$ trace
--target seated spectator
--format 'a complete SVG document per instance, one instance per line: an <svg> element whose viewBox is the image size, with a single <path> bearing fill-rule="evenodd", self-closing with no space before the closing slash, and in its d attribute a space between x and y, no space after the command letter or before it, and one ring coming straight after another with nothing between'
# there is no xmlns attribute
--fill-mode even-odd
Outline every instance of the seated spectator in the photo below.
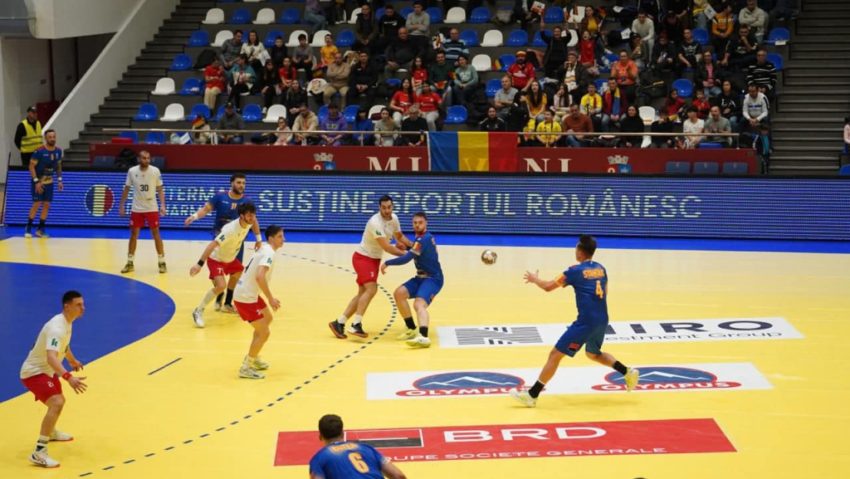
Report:
<svg viewBox="0 0 850 479"><path fill-rule="evenodd" d="M369 3L365 3L361 6L361 10L356 19L354 31L356 40L352 48L357 52L364 51L371 53L376 52L376 46L378 39L379 28Z"/></svg>
<svg viewBox="0 0 850 479"><path fill-rule="evenodd" d="M526 91L529 87L530 84L536 80L534 67L531 63L527 62L527 56L526 52L521 50L516 53L516 62L508 68L507 72L511 79L513 87L521 91Z"/></svg>
<svg viewBox="0 0 850 479"><path fill-rule="evenodd" d="M500 118L505 119L510 114L513 103L518 91L512 87L510 77L504 75L501 80L501 88L496 93L493 99L493 104Z"/></svg>
<svg viewBox="0 0 850 479"><path fill-rule="evenodd" d="M687 109L687 119L682 123L683 132L686 136L679 140L678 145L680 149L695 149L704 137L700 136L688 135L689 134L700 134L704 132L704 121L698 118L696 109L692 107Z"/></svg>
<svg viewBox="0 0 850 479"><path fill-rule="evenodd" d="M656 120L650 125L650 133L673 133L674 124L665 113L664 111L659 111L656 116ZM665 135L665 136L651 136L652 147L657 148L675 148L676 144L675 137L671 135L670 136Z"/></svg>
<svg viewBox="0 0 850 479"><path fill-rule="evenodd" d="M319 129L325 131L344 131L348 129L348 125L344 117L341 113L338 105L331 103L328 107L328 116L321 121L319 125ZM327 146L341 146L344 134L321 133L321 144Z"/></svg>
<svg viewBox="0 0 850 479"><path fill-rule="evenodd" d="M702 89L695 89L695 97L691 103L691 107L697 110L697 116L701 119L706 119L708 115L709 111L711 107L709 100L706 98Z"/></svg>
<svg viewBox="0 0 850 479"><path fill-rule="evenodd" d="M654 73L664 78L670 78L675 69L677 57L677 51L674 45L670 42L667 34L663 31L658 37L658 41L653 50L650 63Z"/></svg>
<svg viewBox="0 0 850 479"><path fill-rule="evenodd" d="M545 110L543 117L543 121L538 122L536 129L537 133L560 133L562 130L561 125L554 121L554 113L550 110ZM552 134L543 134L537 136L537 140L545 147L554 147L560 141L561 137L560 135Z"/></svg>
<svg viewBox="0 0 850 479"><path fill-rule="evenodd" d="M369 55L365 52L358 52L358 62L351 69L351 73L349 77L348 105L357 104L361 106L371 106L374 94L374 89L378 80L378 74L377 69L373 67L369 61Z"/></svg>
<svg viewBox="0 0 850 479"><path fill-rule="evenodd" d="M728 133L732 133L731 124L728 119L725 118L721 115L720 106L712 106L710 112L709 116L704 123L704 130L706 134ZM732 146L732 137L720 136L715 136L707 135L707 141L719 143L728 146Z"/></svg>
<svg viewBox="0 0 850 479"><path fill-rule="evenodd" d="M707 29L708 25L708 18L705 12L707 7L710 7L709 0L692 0L693 4L692 9L693 20L693 24L698 28Z"/></svg>
<svg viewBox="0 0 850 479"><path fill-rule="evenodd" d="M697 89L701 87L706 98L717 96L721 93L721 87L723 74L719 70L718 66L713 59L710 51L703 51L698 67L696 79Z"/></svg>
<svg viewBox="0 0 850 479"><path fill-rule="evenodd" d="M288 121L291 127L293 124L300 112L300 108L302 104L307 104L308 100L308 96L306 91L296 79L291 85L284 95L283 103L288 112Z"/></svg>
<svg viewBox="0 0 850 479"><path fill-rule="evenodd" d="M426 138L424 133L428 128L426 120L420 116L420 112L418 106L412 105L408 111L408 117L403 120L401 126L401 132L424 132L420 135L402 135L401 140L402 144L410 146L424 146L426 143Z"/></svg>
<svg viewBox="0 0 850 479"><path fill-rule="evenodd" d="M425 55L428 49L430 38L430 15L424 10L424 6L420 1L416 1L413 5L413 12L407 16L405 25L410 35L410 40L416 45L421 55Z"/></svg>
<svg viewBox="0 0 850 479"><path fill-rule="evenodd" d="M280 86L281 94L285 94L286 92L293 84L298 82L297 75L297 71L290 58L288 57L284 57L283 61L278 71L278 76L280 80Z"/></svg>
<svg viewBox="0 0 850 479"><path fill-rule="evenodd" d="M277 68L280 68L283 64L285 58L288 58L288 52L283 39L279 34L275 39L272 47L268 51L270 57Z"/></svg>
<svg viewBox="0 0 850 479"><path fill-rule="evenodd" d="M393 132L399 131L399 127L392 118L388 109L385 108L380 111L380 120L376 121L374 127L375 133L375 142L376 146L394 146L399 136Z"/></svg>
<svg viewBox="0 0 850 479"><path fill-rule="evenodd" d="M593 82L587 85L587 93L582 98L580 104L581 111L590 118L593 123L595 130L601 130L602 124L602 115L603 101L601 96L596 91L596 86Z"/></svg>
<svg viewBox="0 0 850 479"><path fill-rule="evenodd" d="M711 38L713 49L719 56L723 53L727 51L728 45L730 40L733 36L735 29L735 20L731 3L724 3L721 8L712 20L711 31Z"/></svg>
<svg viewBox="0 0 850 479"><path fill-rule="evenodd" d="M460 39L458 28L451 28L449 35L449 39L442 43L442 49L445 53L445 59L453 69L456 65L457 61L460 56L464 56L469 57L469 50L464 41Z"/></svg>
<svg viewBox="0 0 850 479"><path fill-rule="evenodd" d="M776 69L774 64L767 60L767 51L763 48L758 50L755 63L750 64L747 68L746 80L747 84L756 84L760 92L764 93L769 99L773 99L775 95L775 90L777 78Z"/></svg>
<svg viewBox="0 0 850 479"><path fill-rule="evenodd" d="M344 108L349 89L349 82L351 71L351 67L348 63L343 61L341 53L337 51L333 61L327 66L326 77L327 82L323 94L324 102L327 106L332 102L332 98L337 94L341 97L339 102Z"/></svg>
<svg viewBox="0 0 850 479"><path fill-rule="evenodd" d="M577 55L575 51L570 50L567 56L567 60L557 74L557 79L562 82L571 99L570 103L579 103L587 87L591 80L590 75L586 67L577 61Z"/></svg>
<svg viewBox="0 0 850 479"><path fill-rule="evenodd" d="M594 77L599 75L598 60L596 53L596 45L590 33L586 31L581 33L581 39L579 43L579 63L585 67L590 75L594 76Z"/></svg>
<svg viewBox="0 0 850 479"><path fill-rule="evenodd" d="M256 72L261 71L267 58L270 58L263 44L260 40L256 31L254 30L249 32L248 41L242 44L240 53L247 56L248 62L254 70Z"/></svg>
<svg viewBox="0 0 850 479"><path fill-rule="evenodd" d="M653 20L648 16L646 10L639 10L637 17L631 24L631 31L639 36L641 40L642 49L645 50L645 54L648 58L651 55L655 41L655 28Z"/></svg>
<svg viewBox="0 0 850 479"><path fill-rule="evenodd" d="M702 48L700 44L693 39L692 29L687 28L683 30L683 40L679 46L677 57L678 59L678 71L681 76L686 70L693 70L697 64L697 58L701 56L702 52Z"/></svg>
<svg viewBox="0 0 850 479"><path fill-rule="evenodd" d="M302 22L311 26L311 33L315 33L316 31L326 29L328 25L327 19L323 12L319 0L305 0Z"/></svg>
<svg viewBox="0 0 850 479"><path fill-rule="evenodd" d="M592 6L585 6L585 15L580 24L579 30L582 35L586 32L595 40L601 32L601 28L603 20L597 16L596 9Z"/></svg>
<svg viewBox="0 0 850 479"><path fill-rule="evenodd" d="M292 134L287 122L286 118L280 116L277 121L277 126L275 132L273 145L278 146L284 146L290 144L292 140Z"/></svg>
<svg viewBox="0 0 850 479"><path fill-rule="evenodd" d="M503 132L507 129L505 121L499 117L496 109L493 105L488 108L487 116L479 123L479 130L485 132Z"/></svg>
<svg viewBox="0 0 850 479"><path fill-rule="evenodd" d="M437 131L437 122L440 116L441 97L431 90L430 84L424 83L422 86L422 93L415 96L415 101L419 106L421 113L423 114L428 126L429 131Z"/></svg>
<svg viewBox="0 0 850 479"><path fill-rule="evenodd" d="M629 42L630 50L629 57L634 63L639 71L643 71L650 62L650 49L643 41L640 35L632 33L630 37L630 44Z"/></svg>
<svg viewBox="0 0 850 479"><path fill-rule="evenodd" d="M219 133L219 143L224 144L242 144L244 141L242 133L234 132L233 130L243 130L245 129L243 120L240 114L235 111L233 103L228 102L225 107L225 112L219 121L217 128L219 130L231 130L230 132Z"/></svg>
<svg viewBox="0 0 850 479"><path fill-rule="evenodd" d="M271 59L270 58L266 60L265 66L262 70L262 74L259 79L258 84L259 91L263 98L263 113L265 113L269 107L276 103L280 92L279 87L281 82L278 71L275 67Z"/></svg>
<svg viewBox="0 0 850 479"><path fill-rule="evenodd" d="M545 121L544 120L545 111L547 111L547 97L540 86L539 82L535 81L530 83L530 87L525 94L526 103L529 113L529 118L533 118L537 122Z"/></svg>
<svg viewBox="0 0 850 479"><path fill-rule="evenodd" d="M758 7L756 0L747 0L746 7L741 10L738 17L738 21L741 26L746 25L751 29L758 43L761 43L767 27L768 16L765 11Z"/></svg>
<svg viewBox="0 0 850 479"><path fill-rule="evenodd" d="M423 52L419 45L411 39L407 29L403 27L398 30L398 36L396 40L390 44L386 51L386 62L385 72L388 77L394 77L396 72L400 69L410 70L413 60L418 56L422 56Z"/></svg>
<svg viewBox="0 0 850 479"><path fill-rule="evenodd" d="M529 147L537 147L543 144L537 139L536 130L537 123L535 118L531 118L529 117L527 122L522 129L523 134L520 138L520 146ZM527 109L527 105L525 105L525 97L521 95L520 103L520 107Z"/></svg>
<svg viewBox="0 0 850 479"><path fill-rule="evenodd" d="M216 59L204 69L205 88L204 93L204 103L211 111L215 111L218 95L226 90L226 74L219 59Z"/></svg>
<svg viewBox="0 0 850 479"><path fill-rule="evenodd" d="M635 103L636 98L638 75L638 68L634 61L630 59L626 50L621 50L619 54L619 61L612 64L610 78L615 79L618 87L623 90L623 93L629 103L631 104Z"/></svg>
<svg viewBox="0 0 850 479"><path fill-rule="evenodd" d="M678 96L678 92L674 87L670 92L664 104L662 112L670 121L678 122L683 115L682 111L685 105L685 101Z"/></svg>
<svg viewBox="0 0 850 479"><path fill-rule="evenodd" d="M452 100L455 105L465 105L470 102L479 82L477 71L468 63L468 59L464 56L458 58L458 65L455 70L454 83L452 89Z"/></svg>
<svg viewBox="0 0 850 479"><path fill-rule="evenodd" d="M374 144L374 136L370 133L374 131L374 124L368 116L368 111L364 108L360 108L357 113L357 115L353 126L353 130L363 132L368 132L371 134L363 134L353 135L352 142L353 145L370 146Z"/></svg>
<svg viewBox="0 0 850 479"><path fill-rule="evenodd" d="M337 46L335 45L333 35L327 34L324 38L325 45L320 48L320 55L321 63L313 70L323 69L334 62L335 56L340 52Z"/></svg>
<svg viewBox="0 0 850 479"><path fill-rule="evenodd" d="M554 26L551 34L546 31L543 17L540 18L540 34L541 38L546 44L546 48L543 59L543 68L545 77L551 79L558 79L558 72L566 60L567 60L569 37L562 37L563 31L560 26Z"/></svg>
<svg viewBox="0 0 850 479"><path fill-rule="evenodd" d="M637 107L633 105L629 105L624 116L620 122L620 132L625 133L645 133L645 126L643 121L639 116ZM640 147L643 139L641 136L625 136L620 138L619 145L623 147L630 148Z"/></svg>
<svg viewBox="0 0 850 479"><path fill-rule="evenodd" d="M192 142L195 144L208 144L212 143L212 138L213 134L209 131L211 130L209 125L205 118L201 115L197 115L192 124Z"/></svg>
<svg viewBox="0 0 850 479"><path fill-rule="evenodd" d="M395 92L392 97L389 106L394 120L400 128L403 119L407 117L409 109L415 103L415 93L412 88L412 84L410 78L406 78L402 81L400 89Z"/></svg>
<svg viewBox="0 0 850 479"><path fill-rule="evenodd" d="M442 96L444 103L451 104L451 85L454 68L448 61L446 57L446 53L439 49L436 53L436 58L435 62L429 64L427 68L428 72L428 80L432 85L435 92Z"/></svg>
<svg viewBox="0 0 850 479"><path fill-rule="evenodd" d="M734 70L739 71L755 61L758 47L758 43L747 25L741 25L738 30L738 35L729 42L727 49L720 63L721 66L728 66Z"/></svg>
<svg viewBox="0 0 850 479"><path fill-rule="evenodd" d="M759 91L757 84L748 84L748 94L744 96L742 104L742 114L747 123L743 126L752 133L756 132L760 124L767 123L769 112L769 104L765 95Z"/></svg>
<svg viewBox="0 0 850 479"><path fill-rule="evenodd" d="M298 37L299 46L294 47L292 55L293 65L296 69L303 69L305 72L307 81L312 81L314 65L316 65L316 60L312 48L308 43L307 35L301 33Z"/></svg>
<svg viewBox="0 0 850 479"><path fill-rule="evenodd" d="M247 56L241 53L234 65L228 73L230 85L230 94L228 102L234 104L237 108L241 108L241 96L256 93L256 74L252 67L247 62Z"/></svg>
<svg viewBox="0 0 850 479"><path fill-rule="evenodd" d="M422 90L423 83L428 82L428 71L424 64L422 57L416 57L413 62L412 67L410 72L410 76L413 88L418 95Z"/></svg>
<svg viewBox="0 0 850 479"><path fill-rule="evenodd" d="M566 141L569 146L576 147L580 147L585 139L583 133L594 132L593 124L589 116L579 110L579 105L574 103L569 108L569 114L564 117L561 131L572 134L566 136Z"/></svg>
<svg viewBox="0 0 850 479"><path fill-rule="evenodd" d="M553 113L555 121L562 122L564 116L568 114L570 105L574 103L571 95L566 92L566 86L562 82L558 87L558 89L553 96L553 101L549 108Z"/></svg>
<svg viewBox="0 0 850 479"><path fill-rule="evenodd" d="M221 48L221 61L225 69L230 69L235 64L236 60L241 53L243 41L243 32L239 29L235 30L232 38L224 42Z"/></svg>
<svg viewBox="0 0 850 479"><path fill-rule="evenodd" d="M601 127L600 131L605 132L618 129L621 118L625 113L630 102L627 97L624 90L620 88L614 77L608 79L608 88L602 96L603 104L601 119Z"/></svg>
<svg viewBox="0 0 850 479"><path fill-rule="evenodd" d="M683 35L683 23L680 16L671 11L667 12L661 21L660 32L666 35L671 43L676 44L682 43Z"/></svg>
<svg viewBox="0 0 850 479"><path fill-rule="evenodd" d="M398 37L398 33L399 29L405 26L405 19L396 11L392 5L388 4L384 8L384 15L378 19L378 39L376 44L372 51L373 54L383 54L391 43L395 41Z"/></svg>
<svg viewBox="0 0 850 479"><path fill-rule="evenodd" d="M317 115L308 109L306 103L302 103L299 107L298 113L295 118L292 129L294 133L294 142L302 145L313 144L317 144L319 140L314 134L309 134L309 132L314 132L318 130L319 123Z"/></svg>
<svg viewBox="0 0 850 479"><path fill-rule="evenodd" d="M739 132L739 124L741 116L741 106L740 95L732 89L732 84L730 80L724 80L722 87L720 96L717 98L716 103L720 108L721 113L723 117L729 120L732 131Z"/></svg>

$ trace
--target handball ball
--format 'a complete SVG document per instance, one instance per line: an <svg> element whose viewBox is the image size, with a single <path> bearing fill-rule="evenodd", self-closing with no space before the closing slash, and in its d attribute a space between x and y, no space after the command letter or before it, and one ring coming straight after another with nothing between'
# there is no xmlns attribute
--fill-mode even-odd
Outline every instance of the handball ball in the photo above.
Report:
<svg viewBox="0 0 850 479"><path fill-rule="evenodd" d="M488 249L483 251L481 255L481 259L484 264L491 265L495 263L497 259L497 254L493 251Z"/></svg>

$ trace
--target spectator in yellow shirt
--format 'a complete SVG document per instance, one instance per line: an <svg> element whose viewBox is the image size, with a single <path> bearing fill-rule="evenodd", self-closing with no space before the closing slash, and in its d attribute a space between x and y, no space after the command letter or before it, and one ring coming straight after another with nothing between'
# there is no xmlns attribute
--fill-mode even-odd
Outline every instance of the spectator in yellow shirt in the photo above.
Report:
<svg viewBox="0 0 850 479"><path fill-rule="evenodd" d="M546 110L544 113L544 120L537 125L536 131L539 133L559 133L562 131L560 123L554 121L554 113L550 110ZM546 147L555 147L560 139L560 135L551 134L547 135L537 135L538 141Z"/></svg>

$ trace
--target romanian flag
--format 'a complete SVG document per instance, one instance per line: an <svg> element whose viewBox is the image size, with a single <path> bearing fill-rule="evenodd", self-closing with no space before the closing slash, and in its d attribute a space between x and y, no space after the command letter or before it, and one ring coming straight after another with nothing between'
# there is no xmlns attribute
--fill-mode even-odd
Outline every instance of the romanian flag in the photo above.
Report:
<svg viewBox="0 0 850 479"><path fill-rule="evenodd" d="M517 137L515 133L497 132L462 132L433 132L429 134L429 150L431 171L453 172L457 171L466 172L471 171L516 172L518 161Z"/></svg>

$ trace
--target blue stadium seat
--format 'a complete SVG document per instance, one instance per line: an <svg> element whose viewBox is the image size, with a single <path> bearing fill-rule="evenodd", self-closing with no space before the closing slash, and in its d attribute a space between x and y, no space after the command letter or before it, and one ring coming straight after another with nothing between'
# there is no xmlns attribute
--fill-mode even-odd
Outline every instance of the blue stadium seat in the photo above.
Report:
<svg viewBox="0 0 850 479"><path fill-rule="evenodd" d="M328 107L327 105L323 105L317 110L317 115L319 122L320 123L327 120L329 113Z"/></svg>
<svg viewBox="0 0 850 479"><path fill-rule="evenodd" d="M375 12L375 17L374 17L376 22L383 16L385 15L385 8L383 7L379 7Z"/></svg>
<svg viewBox="0 0 850 479"><path fill-rule="evenodd" d="M507 71L509 67L515 63L516 59L515 55L511 54L504 54L500 55L498 60L501 66L501 71Z"/></svg>
<svg viewBox="0 0 850 479"><path fill-rule="evenodd" d="M249 10L244 8L236 9L231 16L229 23L231 24L242 25L251 23L251 21L253 16Z"/></svg>
<svg viewBox="0 0 850 479"><path fill-rule="evenodd" d="M679 97L686 98L690 98L693 94L693 83L689 80L685 78L679 78L681 79L674 80L672 84L672 88L677 90Z"/></svg>
<svg viewBox="0 0 850 479"><path fill-rule="evenodd" d="M249 104L245 105L242 111L242 117L244 122L249 123L255 123L261 121L263 117L262 110L260 106L256 104Z"/></svg>
<svg viewBox="0 0 850 479"><path fill-rule="evenodd" d="M426 9L426 11L429 15L431 24L438 24L443 23L444 18L442 9L438 7L431 7Z"/></svg>
<svg viewBox="0 0 850 479"><path fill-rule="evenodd" d="M773 63L777 71L782 71L784 67L784 59L780 54L776 53L767 53L767 61Z"/></svg>
<svg viewBox="0 0 850 479"><path fill-rule="evenodd" d="M165 133L161 132L148 132L145 138L145 144L166 144L166 138Z"/></svg>
<svg viewBox="0 0 850 479"><path fill-rule="evenodd" d="M666 163L665 170L665 174L690 174L690 163L682 161L670 161Z"/></svg>
<svg viewBox="0 0 850 479"><path fill-rule="evenodd" d="M700 143L699 142L698 148L705 149L718 149L723 148L723 144L718 142L712 142L704 141Z"/></svg>
<svg viewBox="0 0 850 479"><path fill-rule="evenodd" d="M564 23L564 15L562 9L555 5L551 5L546 8L544 15L544 19L546 23L555 24L560 24Z"/></svg>
<svg viewBox="0 0 850 479"><path fill-rule="evenodd" d="M769 32L765 43L772 45L774 45L778 42L788 42L790 39L790 32L787 28L781 27L776 27Z"/></svg>
<svg viewBox="0 0 850 479"><path fill-rule="evenodd" d="M139 108L138 112L134 117L134 121L156 121L159 119L158 110L156 104L150 103L143 103Z"/></svg>
<svg viewBox="0 0 850 479"><path fill-rule="evenodd" d="M300 10L296 8L285 8L281 13L279 20L279 24L299 24L301 16Z"/></svg>
<svg viewBox="0 0 850 479"><path fill-rule="evenodd" d="M539 29L534 35L531 45L531 46L540 48L544 48L548 46L547 45L546 42L542 39L541 32ZM552 32L548 30L544 30L551 35Z"/></svg>
<svg viewBox="0 0 850 479"><path fill-rule="evenodd" d="M393 88L398 88L401 86L402 80L399 78L387 78L385 82L386 82L386 84Z"/></svg>
<svg viewBox="0 0 850 479"><path fill-rule="evenodd" d="M492 16L490 10L486 7L482 6L474 9L469 16L468 22L474 24L478 24L489 23Z"/></svg>
<svg viewBox="0 0 850 479"><path fill-rule="evenodd" d="M722 166L722 173L725 175L744 175L748 174L748 164L745 162L724 162Z"/></svg>
<svg viewBox="0 0 850 479"><path fill-rule="evenodd" d="M266 35L263 43L266 48L271 48L274 44L275 39L279 36L286 42L287 39L284 32L280 30L270 30Z"/></svg>
<svg viewBox="0 0 850 479"><path fill-rule="evenodd" d="M115 168L115 156L95 156L92 162L92 168Z"/></svg>
<svg viewBox="0 0 850 479"><path fill-rule="evenodd" d="M357 114L359 110L359 105L348 105L343 111L343 116L345 117L346 121L353 130L353 125L356 121L357 117Z"/></svg>
<svg viewBox="0 0 850 479"><path fill-rule="evenodd" d="M225 105L220 105L217 109L216 114L214 120L215 121L217 122L221 120L225 113Z"/></svg>
<svg viewBox="0 0 850 479"><path fill-rule="evenodd" d="M850 176L850 164L848 164L841 167L838 172L839 176Z"/></svg>
<svg viewBox="0 0 850 479"><path fill-rule="evenodd" d="M403 8L401 8L399 12L402 18L406 19L408 15L410 15L414 11L413 7L409 6Z"/></svg>
<svg viewBox="0 0 850 479"><path fill-rule="evenodd" d="M692 30L693 40L704 47L710 44L709 33L706 29L700 28L695 28Z"/></svg>
<svg viewBox="0 0 850 479"><path fill-rule="evenodd" d="M525 47L528 43L528 33L524 30L518 29L510 32L506 41L505 44L506 47Z"/></svg>
<svg viewBox="0 0 850 479"><path fill-rule="evenodd" d="M170 70L175 71L183 71L191 69L192 63L191 58L186 54L178 54L174 59L170 68Z"/></svg>
<svg viewBox="0 0 850 479"><path fill-rule="evenodd" d="M179 94L183 96L194 96L202 94L204 89L204 83L202 79L198 78L190 77L185 80Z"/></svg>
<svg viewBox="0 0 850 479"><path fill-rule="evenodd" d="M199 116L203 117L204 119L209 120L212 114L209 108L206 104L201 103L193 106L187 118L190 121L192 121Z"/></svg>
<svg viewBox="0 0 850 479"><path fill-rule="evenodd" d="M349 48L354 45L355 41L355 35L352 30L346 29L338 32L336 39L336 46L340 48Z"/></svg>
<svg viewBox="0 0 850 479"><path fill-rule="evenodd" d="M486 86L486 94L487 98L493 98L498 91L501 87L501 80L497 78L494 78L487 81Z"/></svg>
<svg viewBox="0 0 850 479"><path fill-rule="evenodd" d="M696 175L715 175L719 173L719 164L716 162L707 162L702 161L694 163L693 173Z"/></svg>
<svg viewBox="0 0 850 479"><path fill-rule="evenodd" d="M117 136L120 138L124 138L129 139L134 143L138 143L139 139L138 132L134 131L123 131Z"/></svg>
<svg viewBox="0 0 850 479"><path fill-rule="evenodd" d="M461 105L455 105L449 107L446 113L445 124L462 124L466 123L468 117L468 113L466 107Z"/></svg>
<svg viewBox="0 0 850 479"><path fill-rule="evenodd" d="M480 44L477 31L473 30L464 30L460 33L459 37L465 44L466 47L478 47Z"/></svg>
<svg viewBox="0 0 850 479"><path fill-rule="evenodd" d="M597 78L599 79L594 80L594 84L596 87L597 91L601 96L604 87L607 85L607 78Z"/></svg>
<svg viewBox="0 0 850 479"><path fill-rule="evenodd" d="M198 30L191 33L188 43L188 47L206 47L210 45L210 41L208 32L203 30Z"/></svg>

